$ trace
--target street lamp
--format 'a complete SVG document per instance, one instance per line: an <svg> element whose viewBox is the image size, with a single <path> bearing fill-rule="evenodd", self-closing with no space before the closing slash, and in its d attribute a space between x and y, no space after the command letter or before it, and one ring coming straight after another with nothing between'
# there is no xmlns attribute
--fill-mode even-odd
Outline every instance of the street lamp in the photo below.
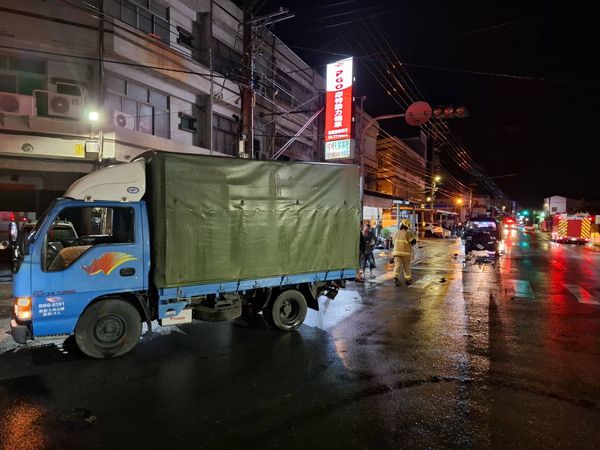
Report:
<svg viewBox="0 0 600 450"><path fill-rule="evenodd" d="M359 159L360 171L360 178L361 184L360 188L361 204L361 224L363 219L364 178L364 142L367 129L376 122L381 120L404 117L407 124L411 126L419 126L429 121L432 116L432 108L427 102L421 101L417 101L408 106L405 112L406 113L381 115L370 120L361 130L360 147Z"/></svg>
<svg viewBox="0 0 600 450"><path fill-rule="evenodd" d="M435 196L438 189L438 185L441 181L442 179L440 175L435 175L432 180L431 195L430 199L431 203L430 205L431 209L431 213L430 221L434 223L435 209Z"/></svg>

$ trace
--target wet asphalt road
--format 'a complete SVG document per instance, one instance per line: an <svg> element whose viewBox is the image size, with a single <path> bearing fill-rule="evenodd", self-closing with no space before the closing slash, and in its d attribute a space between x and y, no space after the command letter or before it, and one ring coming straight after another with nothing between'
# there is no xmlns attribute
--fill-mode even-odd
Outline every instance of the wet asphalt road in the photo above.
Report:
<svg viewBox="0 0 600 450"><path fill-rule="evenodd" d="M414 286L396 288L382 256L373 283L352 283L336 300L321 299L321 312L311 312L299 332L281 333L269 330L261 320L251 324L241 321L184 325L166 334L144 339L132 354L110 361L87 360L70 347L45 346L15 350L7 339L0 334L0 448L336 448L598 448L600 442L600 254L589 248L549 243L543 234L525 235L518 232L507 236L505 253L495 265L470 259L463 263L459 240L426 241L414 266Z"/></svg>

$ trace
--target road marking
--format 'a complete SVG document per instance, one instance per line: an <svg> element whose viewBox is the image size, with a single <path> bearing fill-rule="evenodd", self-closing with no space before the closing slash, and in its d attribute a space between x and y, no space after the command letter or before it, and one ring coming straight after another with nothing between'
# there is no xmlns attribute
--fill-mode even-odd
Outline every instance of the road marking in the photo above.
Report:
<svg viewBox="0 0 600 450"><path fill-rule="evenodd" d="M372 280L368 280L368 281L372 281L378 283L383 283L383 282L393 278L393 272L387 272L379 276Z"/></svg>
<svg viewBox="0 0 600 450"><path fill-rule="evenodd" d="M388 271L371 280L367 279L365 280L374 283L383 283L383 282L394 278L393 273L393 271ZM422 262L423 258L419 259L414 260L416 261L411 262L411 269L414 269L416 264L418 264ZM388 259L392 257L390 256L389 255Z"/></svg>
<svg viewBox="0 0 600 450"><path fill-rule="evenodd" d="M426 275L415 282L408 287L411 288L415 288L424 289L430 284L437 278L441 278L437 275L429 274L430 275Z"/></svg>
<svg viewBox="0 0 600 450"><path fill-rule="evenodd" d="M576 298L579 303L587 304L600 305L600 301L596 299L585 289L578 285L568 284L563 285L568 289L571 294Z"/></svg>
<svg viewBox="0 0 600 450"><path fill-rule="evenodd" d="M514 279L512 280L506 280L504 284L504 290L505 294L513 298L535 298L533 291L529 282L525 280L518 280Z"/></svg>

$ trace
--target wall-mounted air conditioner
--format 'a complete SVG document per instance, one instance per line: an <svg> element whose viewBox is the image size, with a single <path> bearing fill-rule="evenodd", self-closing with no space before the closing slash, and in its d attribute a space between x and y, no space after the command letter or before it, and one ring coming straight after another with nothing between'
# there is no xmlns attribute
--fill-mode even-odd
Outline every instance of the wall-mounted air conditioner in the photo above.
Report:
<svg viewBox="0 0 600 450"><path fill-rule="evenodd" d="M83 97L52 92L48 92L48 116L75 119L83 119L83 109L84 111Z"/></svg>
<svg viewBox="0 0 600 450"><path fill-rule="evenodd" d="M135 130L135 117L125 113L118 111L114 110L112 114L113 122L115 128L126 128L131 130Z"/></svg>
<svg viewBox="0 0 600 450"><path fill-rule="evenodd" d="M32 96L0 92L0 113L4 113L27 116L34 116L34 97Z"/></svg>

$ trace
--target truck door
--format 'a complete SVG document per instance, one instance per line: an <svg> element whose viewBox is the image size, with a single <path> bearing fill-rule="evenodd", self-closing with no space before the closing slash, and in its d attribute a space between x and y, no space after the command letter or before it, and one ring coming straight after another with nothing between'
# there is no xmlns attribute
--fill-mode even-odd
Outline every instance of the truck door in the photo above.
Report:
<svg viewBox="0 0 600 450"><path fill-rule="evenodd" d="M146 284L144 268L142 217L140 204L86 203L75 202L65 202L52 219L45 222L32 254L32 261L40 262L32 264L33 336L72 333L81 313L92 300L109 294L144 290ZM70 227L73 232L64 231Z"/></svg>

